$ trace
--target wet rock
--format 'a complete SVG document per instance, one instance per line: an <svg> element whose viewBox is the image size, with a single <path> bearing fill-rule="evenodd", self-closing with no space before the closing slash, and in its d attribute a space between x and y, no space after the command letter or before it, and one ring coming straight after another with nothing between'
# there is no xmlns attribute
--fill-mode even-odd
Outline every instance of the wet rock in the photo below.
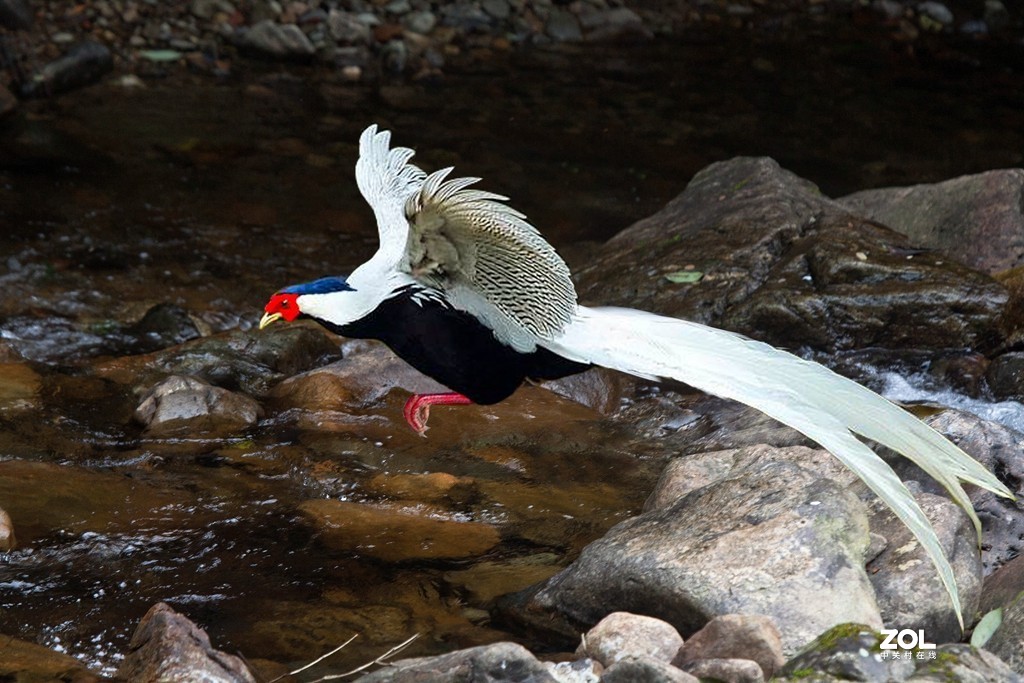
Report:
<svg viewBox="0 0 1024 683"><path fill-rule="evenodd" d="M244 33L239 40L240 45L268 55L280 58L308 58L316 54L316 49L302 30L296 24L281 24L269 19L255 24Z"/></svg>
<svg viewBox="0 0 1024 683"><path fill-rule="evenodd" d="M590 370L555 380L543 381L541 386L571 400L586 406L605 415L610 415L620 408L622 398L633 383L632 378L623 374L603 368L595 367Z"/></svg>
<svg viewBox="0 0 1024 683"><path fill-rule="evenodd" d="M0 680L17 682L52 681L67 681L75 683L91 683L103 680L108 680L90 671L78 660L68 655L56 652L38 644L17 639L7 635L0 635Z"/></svg>
<svg viewBox="0 0 1024 683"><path fill-rule="evenodd" d="M628 656L644 656L670 664L683 643L683 639L673 626L659 619L626 612L614 612L603 619L587 632L576 652L577 656L584 656L592 658L607 667Z"/></svg>
<svg viewBox="0 0 1024 683"><path fill-rule="evenodd" d="M508 18L511 10L508 0L482 0L480 6L482 10L492 17L498 20L503 20Z"/></svg>
<svg viewBox="0 0 1024 683"><path fill-rule="evenodd" d="M992 360L985 374L990 390L996 399L1024 400L1024 352L1009 352L1001 355Z"/></svg>
<svg viewBox="0 0 1024 683"><path fill-rule="evenodd" d="M566 635L616 610L647 614L669 622L685 635L696 631L714 616L733 613L765 614L775 620L782 634L784 651L793 652L826 627L855 619L881 626L872 590L863 568L863 556L868 544L868 525L863 503L849 490L785 459L785 449L770 449L726 477L694 491L665 508L651 510L614 526L604 537L586 547L576 562L544 584L516 596L510 607L512 616Z"/></svg>
<svg viewBox="0 0 1024 683"><path fill-rule="evenodd" d="M0 497L5 509L18 523L18 537L23 545L59 530L65 530L75 534L93 531L109 533L125 530L134 530L138 520L168 516L156 511L162 507L181 503L181 492L165 492L120 474L94 472L78 467L20 460L0 461Z"/></svg>
<svg viewBox="0 0 1024 683"><path fill-rule="evenodd" d="M933 349L977 347L1002 337L1001 316L1009 294L1001 285L936 253L921 253L908 238L856 215L843 205L824 197L812 184L784 170L770 159L740 158L711 165L696 175L683 193L656 214L642 220L609 240L589 265L576 272L581 300L634 307L724 327L785 347L837 350L868 347ZM689 266L704 276L696 283L680 284L667 277ZM948 315L952 306L959 315Z"/></svg>
<svg viewBox="0 0 1024 683"><path fill-rule="evenodd" d="M914 671L915 663L907 659L883 658L880 653L881 635L873 629L859 624L843 624L834 627L822 634L791 659L778 671L777 676L784 680L818 680L807 676L824 674L835 678L826 680L861 681L903 681Z"/></svg>
<svg viewBox="0 0 1024 683"><path fill-rule="evenodd" d="M33 22L34 14L28 0L0 0L0 26L12 30L29 30Z"/></svg>
<svg viewBox="0 0 1024 683"><path fill-rule="evenodd" d="M471 598L474 604L489 604L497 597L520 590L549 578L560 570L559 556L553 553L539 553L526 556L477 562L465 570L446 572L444 576L446 582L456 587Z"/></svg>
<svg viewBox="0 0 1024 683"><path fill-rule="evenodd" d="M751 660L757 663L765 679L770 679L785 662L779 630L771 618L759 615L745 614L730 614L717 617L708 622L702 629L689 638L677 654L672 663L682 669L686 664L702 659L732 659Z"/></svg>
<svg viewBox="0 0 1024 683"><path fill-rule="evenodd" d="M854 211L906 235L917 244L940 250L947 256L989 274L1024 264L1024 169L1004 169L947 180L941 183L867 190L843 197L837 200Z"/></svg>
<svg viewBox="0 0 1024 683"><path fill-rule="evenodd" d="M761 669L757 663L747 659L729 658L730 659L717 658L713 659L701 659L690 662L683 666L683 670L702 680L712 680L724 683L763 683L765 679Z"/></svg>
<svg viewBox="0 0 1024 683"><path fill-rule="evenodd" d="M0 508L0 552L8 552L14 548L16 544L13 521L8 513L4 510Z"/></svg>
<svg viewBox="0 0 1024 683"><path fill-rule="evenodd" d="M26 97L44 97L65 92L92 84L113 69L113 60L110 50L103 44L91 41L83 41L69 48L65 55L54 61L47 64L27 82L22 85L21 94Z"/></svg>
<svg viewBox="0 0 1024 683"><path fill-rule="evenodd" d="M429 503L466 503L480 495L475 480L469 477L459 477L443 472L432 472L430 473L382 473L372 478L366 485L368 491L387 498L408 500Z"/></svg>
<svg viewBox="0 0 1024 683"><path fill-rule="evenodd" d="M927 418L925 422L948 438L1000 478L1018 497L1024 485L1024 459L1020 455L1024 450L1024 435L999 423L985 420L970 413L950 409ZM982 523L983 532L982 557L984 573L989 573L1019 553L1021 539L1024 535L1024 510L1017 501L1011 501L974 487L968 487L968 493ZM946 495L939 485L910 463L901 459L892 464L902 479L917 481L923 490L941 496Z"/></svg>
<svg viewBox="0 0 1024 683"><path fill-rule="evenodd" d="M175 680L194 680L221 681L225 683L255 683L255 679L242 659L213 649L207 634L188 619L163 603L157 603L143 617L131 639L128 650L117 672L120 678L141 683Z"/></svg>
<svg viewBox="0 0 1024 683"><path fill-rule="evenodd" d="M289 378L273 389L271 397L277 405L287 408L301 408L307 410L342 410L348 407L368 405L380 399L396 387L412 393L434 393L448 390L441 385L420 373L400 359L383 344L378 342L356 340L345 342L342 347L344 357L341 361Z"/></svg>
<svg viewBox="0 0 1024 683"><path fill-rule="evenodd" d="M138 322L126 328L125 333L134 338L134 353L147 353L185 342L200 337L201 333L198 327L187 310L174 304L162 303L149 309Z"/></svg>
<svg viewBox="0 0 1024 683"><path fill-rule="evenodd" d="M42 382L41 376L26 363L8 363L0 362L0 413L9 410L23 410L37 406Z"/></svg>
<svg viewBox="0 0 1024 683"><path fill-rule="evenodd" d="M951 681L970 683L1021 683L1022 677L994 654L986 650L974 648L966 644L952 643L937 646L935 659L929 658L917 661L917 671L907 679L908 683L944 683ZM1016 649L1013 654L1014 659L1020 661L1020 650Z"/></svg>
<svg viewBox="0 0 1024 683"><path fill-rule="evenodd" d="M254 425L262 414L262 407L250 397L217 387L195 378L184 376L171 376L151 388L143 397L134 414L135 419L145 426L148 434L158 436L202 434L208 436L227 435L236 433Z"/></svg>
<svg viewBox="0 0 1024 683"><path fill-rule="evenodd" d="M911 629L924 629L932 642L950 642L960 640L961 630L948 596L938 577L932 561L904 524L887 508L872 500L871 531L886 538L888 546L868 566L868 573L885 623ZM963 614L972 615L977 611L982 587L982 567L975 529L964 511L946 497L919 492L915 497L935 530L944 553L952 566L959 592Z"/></svg>
<svg viewBox="0 0 1024 683"><path fill-rule="evenodd" d="M601 683L699 683L699 679L661 660L647 656L640 656L630 655L619 660L606 670L600 678Z"/></svg>
<svg viewBox="0 0 1024 683"><path fill-rule="evenodd" d="M390 662L390 666L362 677L360 681L364 683L417 683L428 680L447 681L487 681L491 683L557 683L544 665L527 650L518 644L507 642L500 642L489 645L461 650L438 656L407 659Z"/></svg>
<svg viewBox="0 0 1024 683"><path fill-rule="evenodd" d="M233 331L201 338L155 353L114 359L98 363L92 367L95 374L123 384L146 386L168 375L183 375L201 378L213 384L230 389L237 388L252 396L263 397L282 379L338 358L340 354L335 338L318 327L294 324L260 331Z"/></svg>
<svg viewBox="0 0 1024 683"><path fill-rule="evenodd" d="M398 561L416 559L450 559L480 556L500 541L498 530L490 525L478 522L462 522L425 515L422 509L409 510L326 499L314 499L301 503L298 509L319 533L321 541L329 548L355 552L386 561Z"/></svg>

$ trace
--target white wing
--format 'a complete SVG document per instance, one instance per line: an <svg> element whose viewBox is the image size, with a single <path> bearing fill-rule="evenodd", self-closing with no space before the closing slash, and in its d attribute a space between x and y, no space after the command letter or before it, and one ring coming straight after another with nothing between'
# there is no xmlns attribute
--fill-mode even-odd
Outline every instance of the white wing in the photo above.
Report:
<svg viewBox="0 0 1024 683"><path fill-rule="evenodd" d="M357 184L361 193L373 211L378 225L381 252L391 255L396 261L404 251L408 238L408 224L404 212L406 201L420 189L427 175L409 161L414 154L413 150L403 147L390 148L390 131L378 131L377 125L371 125L361 134L359 142L359 156L355 169Z"/></svg>
<svg viewBox="0 0 1024 683"><path fill-rule="evenodd" d="M371 126L361 135L356 174L360 190L373 209L378 222L381 246L373 262L407 273L423 285L441 290L452 304L477 316L504 342L521 351L532 351L539 340L552 340L566 328L576 312L576 295L568 267L525 216L504 204L505 196L468 188L479 178L446 179L452 168L443 169L428 176L408 162L414 151L400 147L389 149L390 135Z"/></svg>
<svg viewBox="0 0 1024 683"><path fill-rule="evenodd" d="M960 603L953 573L932 527L909 491L886 462L853 435L860 434L901 453L939 481L965 510L980 533L980 523L960 482L967 482L1012 499L1012 493L977 461L912 415L868 389L820 365L739 335L682 320L627 309L580 308L579 315L560 338L544 346L570 359L597 364L644 377L677 379L703 391L745 403L792 427L822 445L860 477L909 528L933 560L963 627Z"/></svg>

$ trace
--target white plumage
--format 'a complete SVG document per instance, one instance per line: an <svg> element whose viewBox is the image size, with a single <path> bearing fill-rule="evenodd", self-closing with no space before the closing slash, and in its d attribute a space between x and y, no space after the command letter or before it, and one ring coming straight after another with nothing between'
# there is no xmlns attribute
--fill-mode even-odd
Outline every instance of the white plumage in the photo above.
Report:
<svg viewBox="0 0 1024 683"><path fill-rule="evenodd" d="M359 188L373 209L378 222L381 243L378 253L349 277L356 288L376 281L379 300L401 283L412 282L435 291L451 305L469 313L488 326L498 340L523 353L540 347L573 361L604 366L649 379L672 378L702 390L753 406L819 443L855 472L907 525L931 557L963 627L960 602L954 576L933 529L909 491L887 463L854 435L863 436L899 452L936 479L966 511L980 534L982 527L960 482L973 484L1008 498L1013 495L998 479L963 451L916 418L870 390L819 365L734 333L631 309L579 307L566 265L523 215L504 205L502 196L471 189L477 178L447 179L451 168L428 175L408 162L414 152L404 147L389 148L390 136L371 125L362 135L356 173ZM364 312L373 302L368 293L358 307Z"/></svg>

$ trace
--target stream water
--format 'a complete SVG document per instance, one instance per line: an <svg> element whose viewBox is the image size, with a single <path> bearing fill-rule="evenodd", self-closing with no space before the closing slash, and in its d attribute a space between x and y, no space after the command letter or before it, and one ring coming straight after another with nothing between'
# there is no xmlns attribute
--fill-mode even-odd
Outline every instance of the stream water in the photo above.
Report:
<svg viewBox="0 0 1024 683"><path fill-rule="evenodd" d="M351 86L297 66L264 66L238 82L174 81L127 89L110 82L36 105L0 132L0 341L9 352L0 388L26 382L20 356L28 360L37 399L0 410L0 507L12 514L20 545L0 559L0 632L65 651L110 674L137 621L152 603L165 600L207 629L218 647L291 664L308 661L361 631L363 638L333 661L334 671L360 663L418 631L417 653L526 635L488 616L496 596L550 575L610 526L639 509L658 463L591 411L546 417L550 401L532 388L509 408L500 434L488 419L450 413L428 443L400 430L400 396L379 401L356 426L311 430L272 414L250 433L222 440L146 439L129 419L138 397L91 371L98 363L147 350L119 332L153 305L170 302L189 310L207 333L252 327L268 294L283 285L353 268L376 248L375 227L351 177L358 132L372 121L393 130L396 143L417 148L419 164L486 178L481 187L508 195L572 261L576 241L601 240L663 206L702 166L737 155L770 155L832 196L872 186L930 181L1021 163L1024 131L1024 77L989 53L954 51L915 59L887 46L881 37L845 26L808 29L797 42L731 33L694 35L633 47L572 47L496 56L484 66L453 71L439 84ZM319 544L295 508L320 494L351 502L403 500L373 483L375 477L438 472L474 482L472 492L437 509L416 501L425 515L495 524L502 541L485 553L451 560L389 558Z"/></svg>

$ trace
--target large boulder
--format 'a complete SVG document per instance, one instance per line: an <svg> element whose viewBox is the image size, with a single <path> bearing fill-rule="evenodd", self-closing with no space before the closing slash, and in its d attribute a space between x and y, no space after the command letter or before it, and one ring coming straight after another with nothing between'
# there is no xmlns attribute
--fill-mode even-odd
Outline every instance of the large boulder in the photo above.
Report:
<svg viewBox="0 0 1024 683"><path fill-rule="evenodd" d="M1024 169L1002 169L947 180L939 183L865 190L843 197L838 200L852 211L900 232L917 244L939 250L946 255L981 271L991 274L1024 264Z"/></svg>
<svg viewBox="0 0 1024 683"><path fill-rule="evenodd" d="M792 653L830 626L852 620L880 627L882 622L863 564L869 540L865 506L849 488L795 463L785 449L753 448L729 474L666 505L617 524L602 538L586 547L577 561L545 583L517 595L508 608L515 617L569 636L616 610L653 616L669 622L685 635L693 633L715 616L735 613L766 614L779 625L785 651Z"/></svg>
<svg viewBox="0 0 1024 683"><path fill-rule="evenodd" d="M739 158L711 165L696 175L683 193L657 213L636 223L601 246L588 266L577 271L578 289L583 301L635 307L732 329L780 346L842 350L874 346L883 348L956 349L989 345L1003 335L1002 313L1009 296L1001 284L944 256L919 249L915 242L823 196L816 187L765 158Z"/></svg>

